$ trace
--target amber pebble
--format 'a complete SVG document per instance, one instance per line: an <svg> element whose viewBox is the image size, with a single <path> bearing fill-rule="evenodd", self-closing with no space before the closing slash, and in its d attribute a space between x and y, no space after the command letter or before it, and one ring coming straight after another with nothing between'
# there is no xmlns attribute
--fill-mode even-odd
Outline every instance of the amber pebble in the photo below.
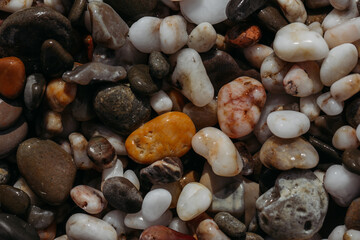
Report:
<svg viewBox="0 0 360 240"><path fill-rule="evenodd" d="M184 176L179 180L181 181L179 181L182 188L186 185L191 182L198 182L200 178L199 173L198 173L193 170L192 170L184 174Z"/></svg>
<svg viewBox="0 0 360 240"><path fill-rule="evenodd" d="M126 140L125 145L128 155L135 161L141 164L150 164L165 157L181 157L189 151L191 147L191 140L195 133L195 127L192 121L186 114L178 112L170 112L159 116L146 123L131 134Z"/></svg>
<svg viewBox="0 0 360 240"><path fill-rule="evenodd" d="M19 96L22 92L25 82L25 67L23 63L19 58L13 57L6 57L0 59L0 94L7 98L14 99Z"/></svg>
<svg viewBox="0 0 360 240"><path fill-rule="evenodd" d="M356 198L358 199L353 200L348 209L346 213L345 220L345 226L349 229L351 229L360 230L360 198Z"/></svg>
<svg viewBox="0 0 360 240"><path fill-rule="evenodd" d="M253 45L259 41L262 35L259 27L254 25L247 28L243 28L239 25L236 25L236 26L230 29L226 34L225 38L225 42L231 46L237 48L245 48Z"/></svg>
<svg viewBox="0 0 360 240"><path fill-rule="evenodd" d="M57 112L62 112L68 104L69 104L75 99L77 90L77 85L73 83L69 83L64 81L60 78L59 79L55 79L49 82L49 83L46 90L46 99L51 109Z"/></svg>
<svg viewBox="0 0 360 240"><path fill-rule="evenodd" d="M167 92L168 96L169 96L173 103L173 107L172 110L175 111L182 111L182 110L185 105L186 98L185 100L185 98L179 91L172 89L171 90Z"/></svg>
<svg viewBox="0 0 360 240"><path fill-rule="evenodd" d="M188 240L195 240L195 238L189 235L184 234L173 230L167 227L159 225L155 225L157 226L152 226L144 230L140 236L139 240Z"/></svg>

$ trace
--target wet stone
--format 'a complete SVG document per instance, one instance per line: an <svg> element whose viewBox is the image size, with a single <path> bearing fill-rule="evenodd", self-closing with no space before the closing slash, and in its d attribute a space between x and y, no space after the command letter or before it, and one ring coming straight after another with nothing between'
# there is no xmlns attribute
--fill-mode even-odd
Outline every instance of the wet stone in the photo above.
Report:
<svg viewBox="0 0 360 240"><path fill-rule="evenodd" d="M30 110L34 110L39 107L43 98L45 91L46 85L46 81L43 75L38 73L34 73L36 74L29 75L27 78L24 91L24 102L26 107Z"/></svg>
<svg viewBox="0 0 360 240"><path fill-rule="evenodd" d="M358 199L353 200L348 209L346 213L345 220L345 225L347 228L348 229L360 230L360 198L356 198Z"/></svg>
<svg viewBox="0 0 360 240"><path fill-rule="evenodd" d="M236 218L230 214L226 212L220 212L215 215L214 220L221 230L227 235L232 238L239 238L244 236L245 234L246 228L245 224L244 224Z"/></svg>
<svg viewBox="0 0 360 240"><path fill-rule="evenodd" d="M135 213L141 210L143 199L140 192L136 188L129 180L123 177L113 177L106 180L103 186L103 193L106 199L110 205L117 209L127 213Z"/></svg>
<svg viewBox="0 0 360 240"><path fill-rule="evenodd" d="M23 109L20 103L21 102L9 100L0 98L0 130L3 130L8 128L14 124L19 118L21 114Z"/></svg>
<svg viewBox="0 0 360 240"><path fill-rule="evenodd" d="M130 87L123 85L118 85L105 88L99 91L96 95L94 101L94 108L95 112L102 122L117 131L120 135L125 135L129 134L139 127L143 123L147 121L150 116L151 108L148 99L142 99L138 97L131 91Z"/></svg>
<svg viewBox="0 0 360 240"><path fill-rule="evenodd" d="M0 185L5 184L7 184L10 179L10 173L8 164L4 162L0 162Z"/></svg>
<svg viewBox="0 0 360 240"><path fill-rule="evenodd" d="M27 218L27 222L32 225L35 229L44 229L48 227L54 220L55 216L53 212L48 210L42 209L41 208L34 205L31 205L29 209L29 213Z"/></svg>
<svg viewBox="0 0 360 240"><path fill-rule="evenodd" d="M30 199L27 194L23 191L17 188L7 185L0 185L0 203L2 210L9 213L20 216L25 214L30 204Z"/></svg>
<svg viewBox="0 0 360 240"><path fill-rule="evenodd" d="M146 95L150 95L160 90L156 83L152 80L149 70L149 66L140 64L142 65L136 65L132 66L128 72L128 77L130 84L131 89L136 93Z"/></svg>
<svg viewBox="0 0 360 240"><path fill-rule="evenodd" d="M87 1L85 0L75 0L72 6L68 15L68 18L72 24L74 24L78 23L82 15L86 8L86 5Z"/></svg>
<svg viewBox="0 0 360 240"><path fill-rule="evenodd" d="M0 94L5 97L10 99L14 99L18 97L22 92L25 82L25 67L23 62L19 58L15 57L6 57L4 58L0 58ZM0 45L1 47L1 42Z"/></svg>
<svg viewBox="0 0 360 240"><path fill-rule="evenodd" d="M347 169L352 172L360 175L360 151L357 149L348 149L343 152L342 158L342 162Z"/></svg>
<svg viewBox="0 0 360 240"><path fill-rule="evenodd" d="M32 190L43 200L52 205L58 205L64 202L68 197L74 181L76 173L76 166L71 156L57 144L50 140L41 140L34 138L32 138L25 141L19 145L16 156L19 170L22 175L26 180Z"/></svg>
<svg viewBox="0 0 360 240"><path fill-rule="evenodd" d="M153 77L158 79L162 79L168 75L170 70L170 65L165 56L160 52L155 51L151 53L149 57L149 67L150 75Z"/></svg>
<svg viewBox="0 0 360 240"><path fill-rule="evenodd" d="M41 54L42 72L50 78L54 78L61 77L64 72L73 68L74 60L70 53L65 50L56 40L50 39L43 42L41 49Z"/></svg>
<svg viewBox="0 0 360 240"><path fill-rule="evenodd" d="M252 14L263 6L267 1L265 0L230 0L226 8L226 14L228 18L229 19L234 22L239 22L244 20Z"/></svg>
<svg viewBox="0 0 360 240"><path fill-rule="evenodd" d="M2 213L0 213L0 239L11 239L32 240L40 240L40 239L35 229L29 224L14 215Z"/></svg>
<svg viewBox="0 0 360 240"><path fill-rule="evenodd" d="M26 121L25 121L23 117L21 117L13 126L7 129L0 131L0 159L5 157L7 156L14 151L19 144L24 140L27 135L28 131L28 125Z"/></svg>
<svg viewBox="0 0 360 240"><path fill-rule="evenodd" d="M141 178L146 180L154 184L170 183L173 182L180 180L183 174L183 166L181 161L180 158L176 157L165 157L164 159L157 161L153 163L149 166L145 168L141 169L140 174Z"/></svg>
<svg viewBox="0 0 360 240"><path fill-rule="evenodd" d="M109 141L105 138L101 136L94 136L89 140L87 148L87 153L91 160L98 166L102 169L112 167L115 163L116 157L116 153L114 148Z"/></svg>
<svg viewBox="0 0 360 240"><path fill-rule="evenodd" d="M157 0L110 0L106 0L103 2L107 3L113 7L115 11L116 11L122 16L126 16L132 18L137 18L144 15L149 13L153 10L154 10L157 4Z"/></svg>
<svg viewBox="0 0 360 240"><path fill-rule="evenodd" d="M263 25L271 31L274 32L276 32L283 27L288 24L287 20L284 18L278 9L272 6L268 6L259 11L259 14L258 12L257 16Z"/></svg>

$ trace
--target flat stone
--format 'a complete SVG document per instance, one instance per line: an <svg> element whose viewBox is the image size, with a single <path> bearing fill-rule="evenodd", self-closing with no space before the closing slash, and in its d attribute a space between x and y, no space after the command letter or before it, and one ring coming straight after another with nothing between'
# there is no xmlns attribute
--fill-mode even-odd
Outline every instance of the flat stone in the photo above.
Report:
<svg viewBox="0 0 360 240"><path fill-rule="evenodd" d="M14 151L19 144L24 140L27 135L28 131L28 125L26 121L21 117L13 126L5 130L0 131L0 159L5 157L7 156Z"/></svg>
<svg viewBox="0 0 360 240"><path fill-rule="evenodd" d="M128 77L131 89L136 93L146 95L151 95L160 90L158 85L153 81L149 71L149 66L141 64L142 65L135 65L130 68L128 72Z"/></svg>
<svg viewBox="0 0 360 240"><path fill-rule="evenodd" d="M14 215L4 213L0 213L0 238L5 240L9 239L10 240L14 239L29 240L40 240L40 239L35 229L29 224Z"/></svg>
<svg viewBox="0 0 360 240"><path fill-rule="evenodd" d="M30 204L30 199L28 195L23 191L21 190L8 185L0 185L0 200L1 208L5 211L12 214L16 215L20 215L20 216L25 214Z"/></svg>
<svg viewBox="0 0 360 240"><path fill-rule="evenodd" d="M215 215L214 220L221 230L230 237L235 238L239 238L244 236L246 231L246 227L243 223L233 216L227 212L220 212Z"/></svg>
<svg viewBox="0 0 360 240"><path fill-rule="evenodd" d="M57 144L50 140L42 140L34 138L31 138L20 144L17 151L17 162L20 172L27 182L32 190L43 200L52 205L58 205L64 202L68 197L74 181L76 173L76 166L71 156Z"/></svg>
<svg viewBox="0 0 360 240"><path fill-rule="evenodd" d="M6 129L15 123L19 118L21 114L23 109L20 103L21 102L9 100L4 98L2 100L0 97L0 130L2 130Z"/></svg>

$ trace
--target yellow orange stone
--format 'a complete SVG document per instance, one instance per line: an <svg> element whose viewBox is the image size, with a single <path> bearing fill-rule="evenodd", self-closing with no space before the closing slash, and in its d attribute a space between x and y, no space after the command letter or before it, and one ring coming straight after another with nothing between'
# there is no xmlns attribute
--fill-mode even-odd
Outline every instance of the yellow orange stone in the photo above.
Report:
<svg viewBox="0 0 360 240"><path fill-rule="evenodd" d="M170 112L159 116L146 123L129 135L125 143L125 146L129 157L141 164L150 164L165 157L181 157L189 151L191 147L191 140L195 133L195 127L193 122L186 114L179 112Z"/></svg>
<svg viewBox="0 0 360 240"><path fill-rule="evenodd" d="M15 57L6 57L0 59L0 94L7 98L14 99L19 96L22 92L24 86L26 74L25 73L25 67L23 63L19 58Z"/></svg>
<svg viewBox="0 0 360 240"><path fill-rule="evenodd" d="M50 108L56 112L62 112L68 104L69 104L75 99L77 90L77 85L74 83L70 83L63 81L60 77L59 79L55 79L49 82L49 83L46 90L46 99L50 107Z"/></svg>

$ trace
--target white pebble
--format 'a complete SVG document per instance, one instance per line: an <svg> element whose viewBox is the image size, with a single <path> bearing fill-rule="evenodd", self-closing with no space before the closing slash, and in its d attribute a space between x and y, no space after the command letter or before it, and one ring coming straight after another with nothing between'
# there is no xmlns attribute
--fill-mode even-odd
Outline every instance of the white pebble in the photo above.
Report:
<svg viewBox="0 0 360 240"><path fill-rule="evenodd" d="M192 139L192 147L195 152L200 155L207 159L207 161L211 166L214 173L220 176L230 177L238 175L241 171L243 167L242 160L236 148L229 137L225 133L218 129L213 127L207 127L202 129L195 134Z"/></svg>
<svg viewBox="0 0 360 240"><path fill-rule="evenodd" d="M160 25L159 33L160 35L160 47L161 51L167 54L172 54L176 52L186 45L188 39L188 35L186 29L186 21L183 17L178 15L173 15L175 16L169 16L163 19Z"/></svg>
<svg viewBox="0 0 360 240"><path fill-rule="evenodd" d="M350 0L348 8L343 10L335 9L334 9L329 13L327 15L324 20L323 19L322 25L325 31L345 22L351 19L359 16L359 13L357 7L357 0Z"/></svg>
<svg viewBox="0 0 360 240"><path fill-rule="evenodd" d="M359 124L356 129L356 135L358 139L359 142L360 140L360 124Z"/></svg>
<svg viewBox="0 0 360 240"><path fill-rule="evenodd" d="M173 106L172 100L170 98L163 90L160 90L152 95L150 99L150 103L152 108L159 114L165 113L171 111Z"/></svg>
<svg viewBox="0 0 360 240"><path fill-rule="evenodd" d="M102 192L89 186L83 185L79 185L71 189L70 194L70 195L72 199L75 203L77 205L85 211L90 214L97 214L102 212L107 206L107 201L104 196Z"/></svg>
<svg viewBox="0 0 360 240"><path fill-rule="evenodd" d="M168 227L178 232L185 234L190 234L190 232L186 224L186 222L182 221L180 218L176 217L174 217L170 223Z"/></svg>
<svg viewBox="0 0 360 240"><path fill-rule="evenodd" d="M267 118L267 124L271 132L276 136L283 138L293 138L298 137L302 135L308 131L310 127L310 121L308 117L304 114L299 112L288 110L282 111L276 111L269 114Z"/></svg>
<svg viewBox="0 0 360 240"><path fill-rule="evenodd" d="M289 22L299 22L304 23L307 18L307 13L304 5L302 1L300 0L277 0L277 2L279 5L285 16Z"/></svg>
<svg viewBox="0 0 360 240"><path fill-rule="evenodd" d="M0 6L0 10L3 11L12 13L22 9L28 8L32 6L33 2L33 0L4 0L6 1L1 1Z"/></svg>
<svg viewBox="0 0 360 240"><path fill-rule="evenodd" d="M344 106L344 102L341 102L336 100L332 97L330 92L328 92L321 94L317 99L317 103L321 110L330 116L334 116L340 114L343 110Z"/></svg>
<svg viewBox="0 0 360 240"><path fill-rule="evenodd" d="M329 49L325 41L322 36L318 32L310 31L306 25L302 23L292 23L287 25L278 31L275 37L273 44L274 51L278 57L285 61L292 62L298 62L316 60L320 60L324 58L328 55Z"/></svg>
<svg viewBox="0 0 360 240"><path fill-rule="evenodd" d="M126 233L128 231L129 231L127 227L126 227L124 223L124 219L126 215L127 214L119 210L113 210L109 212L103 217L103 220L113 226L116 231L118 236L119 236Z"/></svg>
<svg viewBox="0 0 360 240"><path fill-rule="evenodd" d="M255 45L245 48L243 52L246 59L251 65L259 69L260 69L263 62L266 58L267 57L274 52L272 48L268 46L261 44L255 44Z"/></svg>
<svg viewBox="0 0 360 240"><path fill-rule="evenodd" d="M127 214L124 221L125 225L130 228L143 230L151 226L158 225L168 226L168 225L171 221L173 216L171 211L167 210L160 218L154 221L146 221L143 216L141 210L137 213L131 214Z"/></svg>
<svg viewBox="0 0 360 240"><path fill-rule="evenodd" d="M338 101L344 101L348 99L360 91L360 74L351 74L337 81L331 86L330 91L332 96Z"/></svg>
<svg viewBox="0 0 360 240"><path fill-rule="evenodd" d="M342 207L346 207L350 205L352 201L360 195L360 176L347 170L347 169L340 165L331 165L326 172L324 180L324 186L327 192L332 196L334 200L338 205Z"/></svg>
<svg viewBox="0 0 360 240"><path fill-rule="evenodd" d="M203 107L211 102L214 96L214 89L212 84L208 76L200 55L194 50L190 48L181 50L178 54L176 66L172 75L172 82L174 86L181 86L181 93L191 101L195 105L199 107Z"/></svg>
<svg viewBox="0 0 360 240"><path fill-rule="evenodd" d="M320 76L322 83L326 86L331 86L335 82L350 73L351 71L356 65L358 61L358 53L356 48L353 44L345 43L334 48L330 50L329 54L324 60L321 66L320 72Z"/></svg>
<svg viewBox="0 0 360 240"><path fill-rule="evenodd" d="M351 0L329 0L330 4L336 9L340 10L344 10L350 6L350 4Z"/></svg>
<svg viewBox="0 0 360 240"><path fill-rule="evenodd" d="M160 188L159 189L155 189L148 192L144 198L141 211L142 211L142 215L146 221L154 221L160 218L170 206L172 199L172 198L171 194L167 190Z"/></svg>
<svg viewBox="0 0 360 240"><path fill-rule="evenodd" d="M283 80L291 66L289 63L282 60L278 57L277 57L275 53L273 53L266 57L262 63L260 70L261 80L266 90L272 93L285 93L285 90L283 84Z"/></svg>
<svg viewBox="0 0 360 240"><path fill-rule="evenodd" d="M356 41L360 39L360 17L358 17L349 20L334 27L326 31L324 35L324 38L330 48L333 48L339 45L346 43L351 43Z"/></svg>
<svg viewBox="0 0 360 240"><path fill-rule="evenodd" d="M320 23L318 22L314 22L310 24L309 23L308 27L310 31L313 31L319 33L322 37L324 33L324 32Z"/></svg>
<svg viewBox="0 0 360 240"><path fill-rule="evenodd" d="M316 100L320 94L314 94L316 95L311 95L307 97L304 97L300 98L300 112L304 113L309 119L310 121L314 121L320 114L320 109L316 102Z"/></svg>
<svg viewBox="0 0 360 240"><path fill-rule="evenodd" d="M123 177L124 175L124 171L123 164L121 160L117 159L116 162L113 167L109 168L103 170L102 175L101 190L105 181L110 178L115 177Z"/></svg>
<svg viewBox="0 0 360 240"><path fill-rule="evenodd" d="M159 31L162 20L158 18L154 17L144 17L133 23L129 30L129 38L131 42L135 47L135 48L144 53L150 53L153 51L161 51L160 44L160 36Z"/></svg>
<svg viewBox="0 0 360 240"><path fill-rule="evenodd" d="M195 24L199 24L203 22L208 22L211 24L216 24L221 22L227 19L226 12L226 6L230 0L195 0L197 1L191 0L180 0L180 6L181 12L184 16L184 17L188 19Z"/></svg>
<svg viewBox="0 0 360 240"><path fill-rule="evenodd" d="M87 170L92 169L94 165L92 161L89 158L87 154L87 147L88 143L85 137L80 133L75 132L70 134L68 138L70 142L72 150L75 163L78 169Z"/></svg>
<svg viewBox="0 0 360 240"><path fill-rule="evenodd" d="M191 182L186 185L183 189L179 197L177 204L176 210L178 215L180 219L184 221L188 221L193 219L208 209L212 201L212 193L203 185L199 183L195 182Z"/></svg>
<svg viewBox="0 0 360 240"><path fill-rule="evenodd" d="M347 230L344 235L343 238L343 239L350 240L359 240L360 238L360 231L352 229L348 230Z"/></svg>
<svg viewBox="0 0 360 240"><path fill-rule="evenodd" d="M216 43L217 35L217 34L214 28L210 23L204 22L195 27L190 34L187 43L188 47L193 49L200 53L206 52L210 50L214 45Z"/></svg>
<svg viewBox="0 0 360 240"><path fill-rule="evenodd" d="M78 213L71 216L68 220L66 224L66 234L70 239L79 240L118 240L117 234L115 230L111 225L104 221L95 217L86 214Z"/></svg>
<svg viewBox="0 0 360 240"><path fill-rule="evenodd" d="M359 140L357 139L356 130L350 126L349 125L345 125L336 130L335 134L334 134L332 139L332 143L334 147L340 150L343 150L357 148L359 145Z"/></svg>
<svg viewBox="0 0 360 240"><path fill-rule="evenodd" d="M123 177L127 179L139 190L140 188L140 182L138 178L133 170L132 170L129 169L124 172Z"/></svg>
<svg viewBox="0 0 360 240"><path fill-rule="evenodd" d="M328 237L328 240L343 240L343 235L345 234L346 230L347 230L345 225L340 225L336 227L335 227Z"/></svg>

